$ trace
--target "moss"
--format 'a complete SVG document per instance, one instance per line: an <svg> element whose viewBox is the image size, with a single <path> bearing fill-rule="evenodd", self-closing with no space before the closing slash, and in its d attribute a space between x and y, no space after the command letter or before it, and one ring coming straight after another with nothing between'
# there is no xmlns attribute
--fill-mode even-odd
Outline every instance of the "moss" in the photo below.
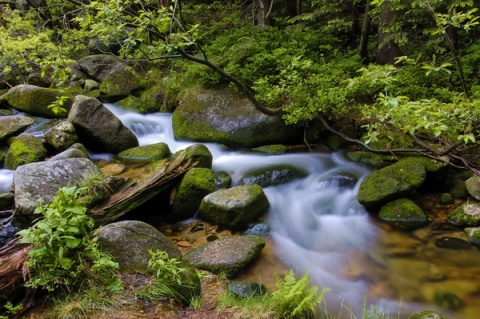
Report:
<svg viewBox="0 0 480 319"><path fill-rule="evenodd" d="M409 199L403 198L390 202L380 208L379 217L383 220L397 227L404 229L411 229L420 226L424 224L428 221L427 217L421 209L414 202Z"/></svg>
<svg viewBox="0 0 480 319"><path fill-rule="evenodd" d="M260 153L266 155L278 155L286 153L288 150L287 146L280 144L277 144L273 145L267 145L255 148L252 149L253 152Z"/></svg>
<svg viewBox="0 0 480 319"><path fill-rule="evenodd" d="M346 152L346 157L353 161L370 165L374 166L378 166L384 164L384 156L372 152L362 151L355 151L351 152Z"/></svg>
<svg viewBox="0 0 480 319"><path fill-rule="evenodd" d="M466 234L469 241L474 244L478 246L480 246L480 227L468 227L464 229L464 231Z"/></svg>
<svg viewBox="0 0 480 319"><path fill-rule="evenodd" d="M130 162L149 162L156 161L167 158L171 156L171 151L166 143L161 142L144 146L140 146L125 150L119 153L118 156L122 160Z"/></svg>
<svg viewBox="0 0 480 319"><path fill-rule="evenodd" d="M211 168L212 166L213 157L210 151L205 145L201 144L195 144L186 148L184 151L187 157L188 158L192 160L196 167Z"/></svg>
<svg viewBox="0 0 480 319"><path fill-rule="evenodd" d="M452 194L448 193L444 193L442 194L441 195L441 196L440 200L442 204L448 204L453 203L453 198Z"/></svg>
<svg viewBox="0 0 480 319"><path fill-rule="evenodd" d="M463 227L475 227L480 226L480 204L473 204L465 204L460 206L450 213L447 218L447 222L448 222L456 226Z"/></svg>
<svg viewBox="0 0 480 319"><path fill-rule="evenodd" d="M47 155L47 152L40 139L37 138L30 134L26 134L24 133L15 138L10 147L5 158L5 164L6 168L15 170L18 166L39 161L44 159Z"/></svg>
<svg viewBox="0 0 480 319"><path fill-rule="evenodd" d="M367 207L375 207L380 206L390 201L404 196L410 194L423 183L426 177L426 171L423 164L412 159L408 158L374 172L366 177L360 186L357 199L361 204Z"/></svg>

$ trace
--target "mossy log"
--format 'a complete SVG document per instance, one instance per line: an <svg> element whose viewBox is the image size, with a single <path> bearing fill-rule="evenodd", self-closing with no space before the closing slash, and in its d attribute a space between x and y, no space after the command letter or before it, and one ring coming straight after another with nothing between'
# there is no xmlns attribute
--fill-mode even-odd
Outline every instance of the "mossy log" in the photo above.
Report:
<svg viewBox="0 0 480 319"><path fill-rule="evenodd" d="M115 220L136 208L162 192L167 190L173 185L173 181L178 177L182 175L195 165L185 154L182 154L162 167L147 178L136 182L132 181L125 183L118 191L113 194L105 201L99 205L89 210L91 215L99 225L107 224Z"/></svg>

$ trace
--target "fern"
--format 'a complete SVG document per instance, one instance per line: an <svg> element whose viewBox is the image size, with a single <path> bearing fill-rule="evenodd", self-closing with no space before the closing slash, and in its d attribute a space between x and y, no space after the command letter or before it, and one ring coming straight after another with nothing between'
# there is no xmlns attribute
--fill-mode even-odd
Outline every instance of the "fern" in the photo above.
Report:
<svg viewBox="0 0 480 319"><path fill-rule="evenodd" d="M272 294L273 306L278 315L285 318L311 318L316 311L317 307L322 301L328 289L322 289L320 293L317 293L318 287L311 287L309 275L305 274L298 280L291 269L283 278L277 275L275 277L275 282L277 290Z"/></svg>

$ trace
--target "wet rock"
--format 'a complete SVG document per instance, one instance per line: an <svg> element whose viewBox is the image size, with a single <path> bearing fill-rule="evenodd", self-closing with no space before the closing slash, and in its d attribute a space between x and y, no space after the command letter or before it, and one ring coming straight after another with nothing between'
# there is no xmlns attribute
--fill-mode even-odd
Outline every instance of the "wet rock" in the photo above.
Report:
<svg viewBox="0 0 480 319"><path fill-rule="evenodd" d="M207 243L189 252L185 257L196 267L217 274L223 274L230 278L234 278L247 266L256 259L265 245L265 241L260 237L251 235L245 236L237 236L220 239Z"/></svg>
<svg viewBox="0 0 480 319"><path fill-rule="evenodd" d="M260 284L251 282L239 281L232 281L227 284L227 290L234 295L240 298L248 298L253 297L260 296L264 295L267 291L266 287Z"/></svg>
<svg viewBox="0 0 480 319"><path fill-rule="evenodd" d="M271 229L270 225L264 223L260 223L258 224L254 224L250 225L246 231L243 233L246 235L255 235L263 237L268 236L271 230Z"/></svg>
<svg viewBox="0 0 480 319"><path fill-rule="evenodd" d="M456 310L460 308L463 304L460 298L455 294L451 292L439 291L437 291L434 295L433 299L435 303L436 304L441 307L450 310Z"/></svg>
<svg viewBox="0 0 480 319"><path fill-rule="evenodd" d="M195 144L186 148L184 151L187 157L188 158L192 160L192 162L197 163L195 167L212 168L213 155L212 155L210 151L205 145L201 144Z"/></svg>
<svg viewBox="0 0 480 319"><path fill-rule="evenodd" d="M253 152L262 154L267 155L276 155L285 154L288 150L287 146L280 144L276 144L274 145L269 145L261 146L256 148L252 148Z"/></svg>
<svg viewBox="0 0 480 319"><path fill-rule="evenodd" d="M170 157L172 155L168 145L162 142L158 143L136 147L120 152L117 156L122 160L128 162L151 162L156 161Z"/></svg>
<svg viewBox="0 0 480 319"><path fill-rule="evenodd" d="M250 224L254 222L259 218L264 215L269 207L269 202L262 188L259 185L254 184L233 187L228 189L222 189L214 192L204 197L200 205L199 212L199 217L204 220L227 228L236 230L245 228Z"/></svg>
<svg viewBox="0 0 480 319"><path fill-rule="evenodd" d="M62 121L53 127L44 134L44 139L58 151L63 151L67 149L75 143L77 142L78 138L73 124L67 121Z"/></svg>
<svg viewBox="0 0 480 319"><path fill-rule="evenodd" d="M80 141L87 147L95 151L111 153L118 153L131 148L139 146L138 140L132 131L122 124L122 122L99 101L94 98L78 95L75 99L67 119L74 125Z"/></svg>
<svg viewBox="0 0 480 319"><path fill-rule="evenodd" d="M232 179L230 175L226 172L225 171L221 171L219 172L215 172L214 175L216 190L230 188L232 183Z"/></svg>
<svg viewBox="0 0 480 319"><path fill-rule="evenodd" d="M121 272L134 274L139 273L149 274L148 264L151 257L149 251L163 251L167 252L169 258L174 258L181 261L180 267L188 270L182 273L182 284L175 287L185 300L189 301L192 297L200 295L200 280L195 270L187 261L182 259L182 256L176 245L154 227L141 221L129 221L127 220L106 225L95 233L101 250L112 255L115 261L119 263Z"/></svg>
<svg viewBox="0 0 480 319"><path fill-rule="evenodd" d="M14 204L14 194L11 192L0 193L0 211L13 209Z"/></svg>
<svg viewBox="0 0 480 319"><path fill-rule="evenodd" d="M10 116L0 116L0 141L5 141L9 138L18 134L24 131L28 127L34 123L34 120L30 117L18 115L14 115Z"/></svg>
<svg viewBox="0 0 480 319"><path fill-rule="evenodd" d="M448 319L440 313L436 311L430 310L425 310L414 314L409 317L409 319Z"/></svg>
<svg viewBox="0 0 480 319"><path fill-rule="evenodd" d="M203 142L213 142L226 145L230 147L242 147L249 148L272 144L287 144L301 139L302 134L296 127L286 125L280 116L272 116L266 115L255 109L251 102L227 88L219 90L197 92L190 94L186 94L173 114L172 123L175 139Z"/></svg>
<svg viewBox="0 0 480 319"><path fill-rule="evenodd" d="M468 204L468 203L460 206L450 213L447 218L447 222L459 227L475 227L480 226L480 204L474 203Z"/></svg>
<svg viewBox="0 0 480 319"><path fill-rule="evenodd" d="M459 238L451 237L440 237L435 240L435 245L440 248L446 249L457 250L469 250L473 248L471 244L468 242Z"/></svg>
<svg viewBox="0 0 480 319"><path fill-rule="evenodd" d="M480 227L468 227L464 229L465 232L469 241L473 244L480 246Z"/></svg>
<svg viewBox="0 0 480 319"><path fill-rule="evenodd" d="M357 198L359 203L367 207L378 207L388 202L405 196L414 192L424 181L426 177L426 172L425 165L416 158L408 158L381 169L370 174L365 178L360 186Z"/></svg>
<svg viewBox="0 0 480 319"><path fill-rule="evenodd" d="M1 97L6 100L11 107L19 111L34 115L50 118L64 117L65 114L55 114L52 109L48 107L59 98L62 94L60 91L53 89L40 87L27 84L22 84L12 88ZM64 108L66 108L68 112L72 103L71 98L64 103Z"/></svg>
<svg viewBox="0 0 480 319"><path fill-rule="evenodd" d="M7 152L5 159L5 167L9 169L15 170L19 166L43 160L47 155L47 151L43 144L42 140L36 137L33 134L23 133L15 138Z"/></svg>
<svg viewBox="0 0 480 319"><path fill-rule="evenodd" d="M20 166L15 171L13 179L13 186L15 197L15 212L12 221L12 225L22 228L29 227L31 223L36 217L32 214L39 203L49 204L60 188L70 185L75 185L77 181L91 173L96 171L99 173L98 169L94 163L87 159L78 159L68 159L33 163Z"/></svg>
<svg viewBox="0 0 480 319"><path fill-rule="evenodd" d="M396 227L403 229L412 229L421 226L426 223L427 223L428 219L427 217L420 207L417 206L411 199L402 198L394 201L390 202L380 208L379 217L383 220Z"/></svg>
<svg viewBox="0 0 480 319"><path fill-rule="evenodd" d="M20 229L14 226L12 226L10 222L5 223L4 225L2 219L0 219L0 247L4 246L6 244L10 241L15 238L17 233Z"/></svg>
<svg viewBox="0 0 480 319"><path fill-rule="evenodd" d="M168 219L174 221L178 221L187 219L193 217L197 211L203 198L207 195L215 191L215 183L213 173L209 168L191 168L183 177L178 186L173 199L170 212Z"/></svg>
<svg viewBox="0 0 480 319"><path fill-rule="evenodd" d="M61 160L65 159L74 158L82 158L89 159L89 155L87 150L86 149L83 145L79 143L75 143L66 150L50 158L49 161Z"/></svg>
<svg viewBox="0 0 480 319"><path fill-rule="evenodd" d="M284 184L300 178L306 177L307 174L303 171L292 165L283 164L285 165L275 165L267 167L251 170L245 173L240 179L238 183L239 185L256 184L265 187L274 186Z"/></svg>

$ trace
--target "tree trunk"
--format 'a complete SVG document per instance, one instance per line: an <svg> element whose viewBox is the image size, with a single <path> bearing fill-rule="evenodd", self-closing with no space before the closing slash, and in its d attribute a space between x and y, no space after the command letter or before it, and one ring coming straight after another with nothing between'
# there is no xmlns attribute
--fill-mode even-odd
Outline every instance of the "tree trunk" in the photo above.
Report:
<svg viewBox="0 0 480 319"><path fill-rule="evenodd" d="M257 10L256 9L257 24L261 26L266 26L271 25L270 16L269 18L270 15L274 0L256 0Z"/></svg>
<svg viewBox="0 0 480 319"><path fill-rule="evenodd" d="M402 56L403 54L398 45L392 38L396 34L386 30L390 24L394 21L396 14L395 10L391 10L391 1L386 1L382 4L383 10L381 14L380 13L380 18L378 34L378 48L376 58L376 63L381 64L395 64L395 58Z"/></svg>
<svg viewBox="0 0 480 319"><path fill-rule="evenodd" d="M160 8L164 7L162 8L169 8L172 4L172 0L158 0L158 7Z"/></svg>
<svg viewBox="0 0 480 319"><path fill-rule="evenodd" d="M364 15L361 31L361 35L359 49L359 53L363 64L368 64L370 61L368 53L368 43L370 27L370 19L369 15L370 9L370 0L367 0Z"/></svg>

